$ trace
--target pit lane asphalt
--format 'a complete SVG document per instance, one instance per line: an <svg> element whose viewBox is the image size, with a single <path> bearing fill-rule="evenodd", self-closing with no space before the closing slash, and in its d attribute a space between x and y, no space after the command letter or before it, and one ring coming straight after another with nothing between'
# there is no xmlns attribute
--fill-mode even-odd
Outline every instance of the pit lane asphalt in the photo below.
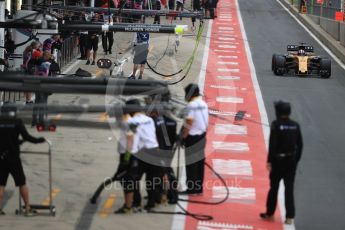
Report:
<svg viewBox="0 0 345 230"><path fill-rule="evenodd" d="M332 59L332 75L330 79L294 77L288 76L280 77L274 76L271 70L271 58L273 53L285 53L287 44L296 44L303 42L313 45L316 53L325 56L329 56L307 32L274 0L254 0L248 1L240 0L239 4L259 83L270 122L275 118L273 106L273 102L280 99L292 102L292 118L300 122L304 139L304 149L302 158L297 171L295 187L296 219L296 229L310 230L327 229L344 229L345 221L343 214L345 213L345 170L344 163L345 159L344 150L345 123L343 122L345 111L344 103L345 93L345 71Z"/></svg>

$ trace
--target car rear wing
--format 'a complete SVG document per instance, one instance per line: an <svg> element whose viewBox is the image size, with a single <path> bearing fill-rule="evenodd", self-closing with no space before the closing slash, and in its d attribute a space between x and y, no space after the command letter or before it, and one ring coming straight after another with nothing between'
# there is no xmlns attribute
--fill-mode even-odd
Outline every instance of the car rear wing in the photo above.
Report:
<svg viewBox="0 0 345 230"><path fill-rule="evenodd" d="M314 52L314 50L313 46L303 45L289 45L288 44L287 49L288 52L295 51L297 52L298 50L302 49L306 52L310 52L310 53Z"/></svg>

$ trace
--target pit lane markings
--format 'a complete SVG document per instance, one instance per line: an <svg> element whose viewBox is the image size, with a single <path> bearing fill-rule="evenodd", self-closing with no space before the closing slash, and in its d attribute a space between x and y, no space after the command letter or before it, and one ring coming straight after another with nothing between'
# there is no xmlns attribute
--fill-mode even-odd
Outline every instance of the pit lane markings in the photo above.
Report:
<svg viewBox="0 0 345 230"><path fill-rule="evenodd" d="M219 61L216 63L223 65L239 65L239 63L237 62L227 62Z"/></svg>
<svg viewBox="0 0 345 230"><path fill-rule="evenodd" d="M243 224L235 224L218 222L208 221L198 221L197 228L197 230L253 230L254 228L254 227L249 225Z"/></svg>
<svg viewBox="0 0 345 230"><path fill-rule="evenodd" d="M230 184L233 182L234 186L227 187L229 191L229 196L227 201L230 202L251 203L255 203L256 199L256 191L254 187L239 187L241 183L242 182L238 179L236 178L235 177L236 181L231 181ZM222 186L214 186L212 190L212 198L215 199L220 199L225 197L226 195L226 189Z"/></svg>
<svg viewBox="0 0 345 230"><path fill-rule="evenodd" d="M223 34L234 34L235 33L234 30L224 30L220 29L217 31Z"/></svg>
<svg viewBox="0 0 345 230"><path fill-rule="evenodd" d="M230 153L229 152L229 151L234 152L239 152L237 153L244 152L248 152L250 149L248 143L244 142L231 142L217 141L213 141L212 144L213 149L214 149L218 152Z"/></svg>
<svg viewBox="0 0 345 230"><path fill-rule="evenodd" d="M219 40L226 41L232 41L237 40L235 38L221 37L216 38Z"/></svg>
<svg viewBox="0 0 345 230"><path fill-rule="evenodd" d="M235 45L218 45L218 48L231 49L237 49L237 46Z"/></svg>
<svg viewBox="0 0 345 230"><path fill-rule="evenodd" d="M238 59L238 56L226 56L218 55L218 58L223 59L224 58L237 59Z"/></svg>
<svg viewBox="0 0 345 230"><path fill-rule="evenodd" d="M235 81L240 80L240 77L238 76L217 76L218 79L223 80L237 80Z"/></svg>
<svg viewBox="0 0 345 230"><path fill-rule="evenodd" d="M53 188L55 189L52 189L51 196L53 200L61 190L57 188ZM45 206L49 205L50 201L50 197L46 198L44 201L43 200L41 204L43 205L47 205Z"/></svg>
<svg viewBox="0 0 345 230"><path fill-rule="evenodd" d="M239 37L235 34L221 34L222 37L229 37L233 38L237 38Z"/></svg>
<svg viewBox="0 0 345 230"><path fill-rule="evenodd" d="M213 168L214 168L217 173L223 176L233 176L240 177L244 179L252 179L253 174L253 170L252 166L251 161L247 160L242 160L232 159L228 160L220 159L212 159Z"/></svg>
<svg viewBox="0 0 345 230"><path fill-rule="evenodd" d="M219 44L226 44L239 45L239 43L238 42L230 41L225 41L221 40L223 41L215 41L212 43Z"/></svg>
<svg viewBox="0 0 345 230"><path fill-rule="evenodd" d="M106 218L109 214L110 212L111 214L112 208L116 200L116 195L115 193L111 193L105 202L102 208L102 209L99 214L101 216L99 217Z"/></svg>
<svg viewBox="0 0 345 230"><path fill-rule="evenodd" d="M242 104L244 101L244 99L239 97L233 97L221 96L217 96L216 99L217 102L224 103L229 103Z"/></svg>
<svg viewBox="0 0 345 230"><path fill-rule="evenodd" d="M209 85L210 88L222 89L233 90L240 90L244 91L248 89L246 88L242 88L230 86L224 85Z"/></svg>
<svg viewBox="0 0 345 230"><path fill-rule="evenodd" d="M218 68L217 71L220 72L233 72L237 73L240 72L240 69L228 69Z"/></svg>
<svg viewBox="0 0 345 230"><path fill-rule="evenodd" d="M216 124L214 128L214 130L215 134L220 135L247 135L248 131L247 132L247 127L242 125L230 124Z"/></svg>
<svg viewBox="0 0 345 230"><path fill-rule="evenodd" d="M222 50L216 49L212 51L217 52L232 53L240 53L240 51L234 50Z"/></svg>

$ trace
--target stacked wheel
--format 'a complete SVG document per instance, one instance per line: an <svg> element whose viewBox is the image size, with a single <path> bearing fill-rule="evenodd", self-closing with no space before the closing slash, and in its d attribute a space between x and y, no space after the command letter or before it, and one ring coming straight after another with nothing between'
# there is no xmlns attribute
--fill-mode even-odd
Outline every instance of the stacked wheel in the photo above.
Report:
<svg viewBox="0 0 345 230"><path fill-rule="evenodd" d="M319 71L321 79L322 78L330 78L331 74L331 60L327 58L321 58L320 61Z"/></svg>
<svg viewBox="0 0 345 230"><path fill-rule="evenodd" d="M272 71L273 71L275 75L280 76L284 74L285 72L286 67L285 66L286 61L285 56L277 54L273 54L272 57Z"/></svg>

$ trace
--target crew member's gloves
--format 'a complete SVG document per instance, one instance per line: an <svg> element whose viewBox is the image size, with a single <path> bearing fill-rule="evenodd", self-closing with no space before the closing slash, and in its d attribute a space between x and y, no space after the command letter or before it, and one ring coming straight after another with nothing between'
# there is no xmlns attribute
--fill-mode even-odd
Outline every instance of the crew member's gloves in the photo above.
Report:
<svg viewBox="0 0 345 230"><path fill-rule="evenodd" d="M132 154L128 151L126 151L126 153L124 155L124 163L125 165L129 165L131 157Z"/></svg>

